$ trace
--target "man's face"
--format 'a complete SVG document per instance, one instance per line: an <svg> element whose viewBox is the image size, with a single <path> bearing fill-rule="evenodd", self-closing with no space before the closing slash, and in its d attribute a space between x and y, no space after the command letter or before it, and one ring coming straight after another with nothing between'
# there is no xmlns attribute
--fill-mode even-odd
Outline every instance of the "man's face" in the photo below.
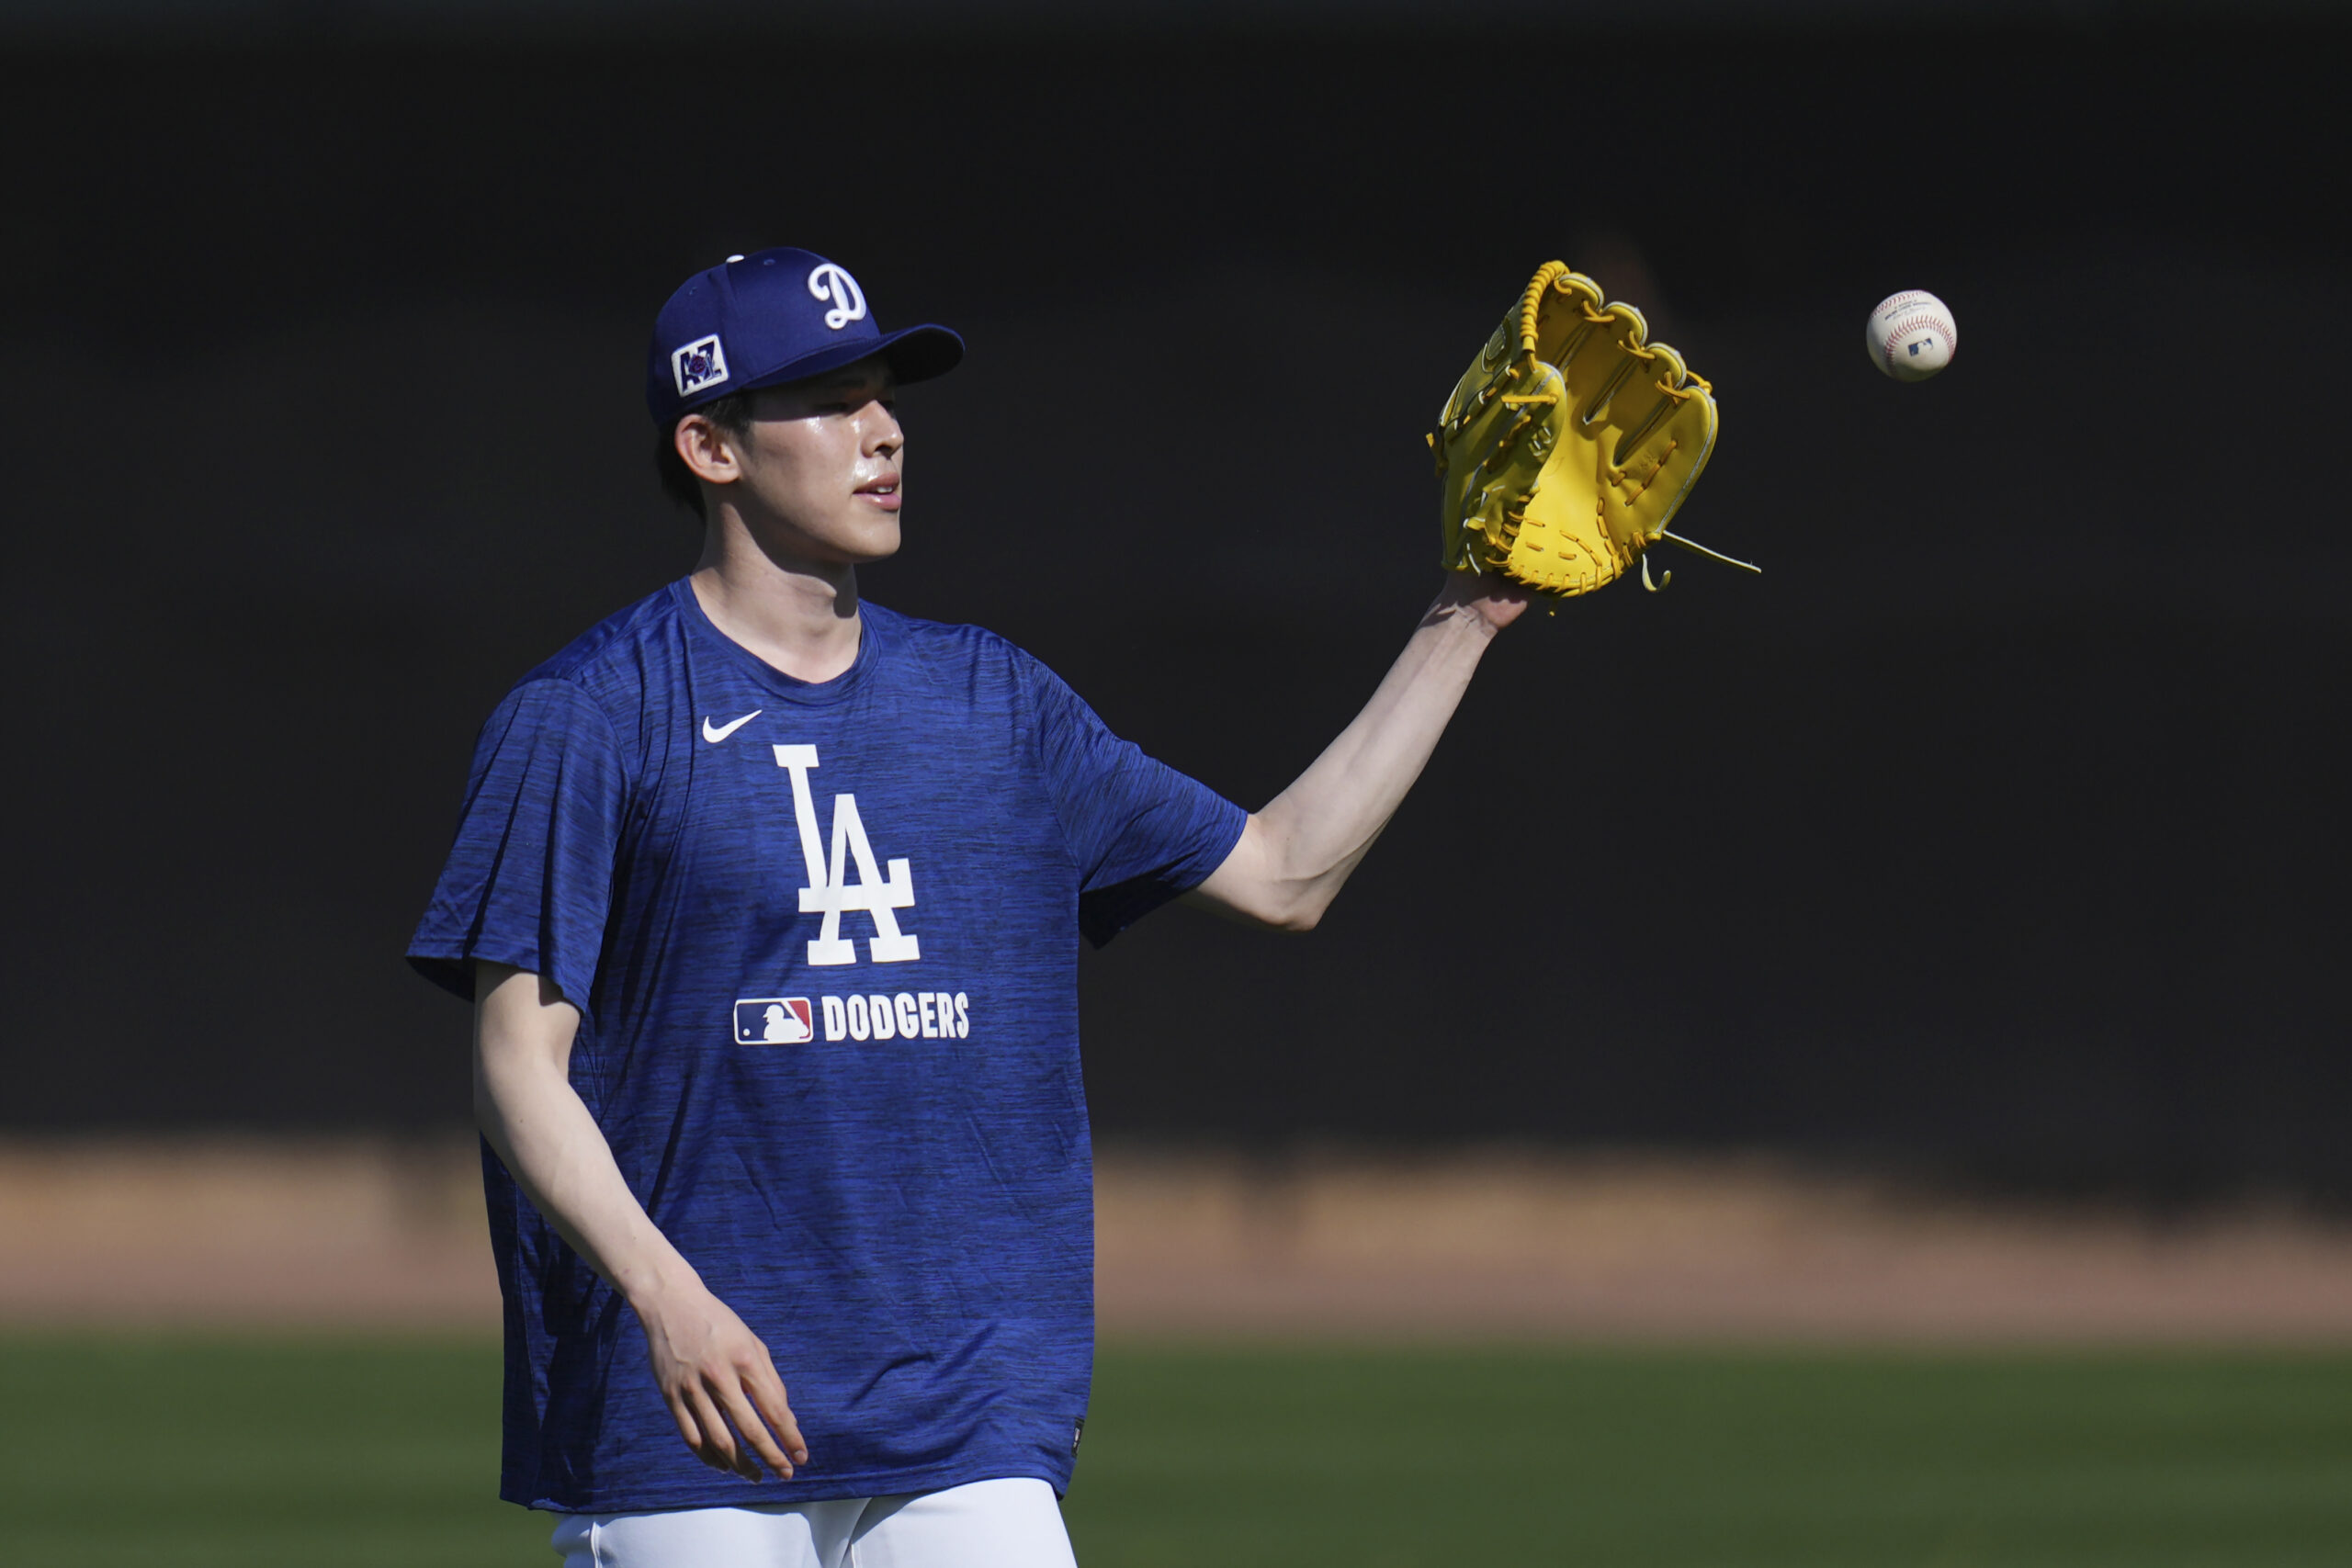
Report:
<svg viewBox="0 0 2352 1568"><path fill-rule="evenodd" d="M752 425L745 435L726 437L736 457L738 479L721 492L770 552L820 561L851 564L887 558L899 549L902 432L894 416L896 382L885 362L872 358L833 372L753 393Z"/></svg>

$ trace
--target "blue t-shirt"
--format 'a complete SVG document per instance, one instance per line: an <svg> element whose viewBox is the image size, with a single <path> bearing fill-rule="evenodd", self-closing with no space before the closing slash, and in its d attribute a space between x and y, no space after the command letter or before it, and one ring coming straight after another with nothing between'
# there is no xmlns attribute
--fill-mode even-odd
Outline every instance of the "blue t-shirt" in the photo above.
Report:
<svg viewBox="0 0 2352 1568"><path fill-rule="evenodd" d="M1114 737L1062 681L994 634L912 619L867 604L854 666L820 685L787 678L718 633L683 581L603 623L517 683L481 734L454 848L409 953L422 973L469 998L474 958L540 973L582 1012L570 1075L650 1218L771 1349L811 1451L797 1478L755 1486L694 1460L657 1393L634 1314L555 1234L485 1149L486 1187L506 1314L503 1497L542 1508L602 1512L897 1494L1010 1476L1068 1485L1091 1377L1091 1153L1080 1076L1075 969L1080 933L1099 942L1215 871L1241 834L1243 811Z"/></svg>

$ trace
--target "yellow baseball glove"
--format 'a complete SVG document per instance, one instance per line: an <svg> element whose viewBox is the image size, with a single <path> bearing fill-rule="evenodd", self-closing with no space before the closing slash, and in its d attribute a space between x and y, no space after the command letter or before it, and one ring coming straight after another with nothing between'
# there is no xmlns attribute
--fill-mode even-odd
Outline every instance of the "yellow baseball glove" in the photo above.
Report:
<svg viewBox="0 0 2352 1568"><path fill-rule="evenodd" d="M1666 530L1712 455L1718 420L1710 383L1689 372L1675 349L1646 343L1646 323L1632 305L1606 302L1597 284L1556 261L1544 265L1456 386L1430 440L1442 484L1442 564L1449 570L1495 573L1544 593L1566 597L1606 586L1641 559L1645 585L1654 589L1645 551L1659 538L1755 571Z"/></svg>

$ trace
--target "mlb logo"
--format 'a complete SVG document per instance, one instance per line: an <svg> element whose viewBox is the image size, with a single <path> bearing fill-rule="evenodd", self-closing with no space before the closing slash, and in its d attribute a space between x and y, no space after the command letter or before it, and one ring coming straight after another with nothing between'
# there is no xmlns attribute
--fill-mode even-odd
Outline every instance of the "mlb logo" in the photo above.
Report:
<svg viewBox="0 0 2352 1568"><path fill-rule="evenodd" d="M678 348L673 354L673 374L679 395L683 397L728 379L729 372L718 337L715 333Z"/></svg>
<svg viewBox="0 0 2352 1568"><path fill-rule="evenodd" d="M734 1035L736 1043L745 1044L794 1044L809 1043L814 1037L812 1006L808 998L740 998L734 1008Z"/></svg>

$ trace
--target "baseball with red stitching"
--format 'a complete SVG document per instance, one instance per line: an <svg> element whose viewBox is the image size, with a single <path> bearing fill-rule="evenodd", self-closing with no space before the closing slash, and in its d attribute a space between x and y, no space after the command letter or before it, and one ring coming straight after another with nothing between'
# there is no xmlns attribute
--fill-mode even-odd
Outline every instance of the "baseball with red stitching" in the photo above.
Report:
<svg viewBox="0 0 2352 1568"><path fill-rule="evenodd" d="M1958 337L1951 311L1936 295L1921 290L1905 290L1887 297L1871 312L1866 323L1866 345L1872 361L1883 373L1900 381L1923 381L1946 368L1956 351Z"/></svg>

